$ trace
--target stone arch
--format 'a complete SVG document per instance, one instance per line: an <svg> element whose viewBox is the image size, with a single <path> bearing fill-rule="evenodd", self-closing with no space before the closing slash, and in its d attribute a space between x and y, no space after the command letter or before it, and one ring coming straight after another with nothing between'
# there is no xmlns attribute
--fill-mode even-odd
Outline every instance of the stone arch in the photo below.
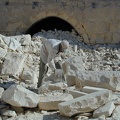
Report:
<svg viewBox="0 0 120 120"><path fill-rule="evenodd" d="M54 30L54 29L66 31L72 31L72 29L75 29L73 26L64 20L58 17L50 16L51 17L47 17L36 22L31 26L30 26L26 32L27 34L31 34L32 35L40 31L42 30L40 29L43 29L47 31L48 30Z"/></svg>
<svg viewBox="0 0 120 120"><path fill-rule="evenodd" d="M27 32L29 28L30 29L30 27L33 27L34 25L41 21L50 17L55 17L60 19L64 21L70 25L75 29L77 33L83 37L84 41L84 42L89 43L89 39L87 34L81 22L79 22L79 20L73 16L69 16L68 13L67 15L65 11L59 11L61 12L56 11L52 12L53 11L44 12L46 11L42 12L34 16L31 16L30 19L30 25L28 26L30 26L28 29L27 27Z"/></svg>

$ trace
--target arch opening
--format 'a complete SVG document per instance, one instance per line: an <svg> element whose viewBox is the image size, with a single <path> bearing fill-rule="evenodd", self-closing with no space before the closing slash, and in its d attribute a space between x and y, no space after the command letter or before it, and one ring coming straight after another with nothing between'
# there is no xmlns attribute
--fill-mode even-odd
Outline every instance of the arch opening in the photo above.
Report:
<svg viewBox="0 0 120 120"><path fill-rule="evenodd" d="M49 17L45 18L33 24L26 32L26 34L30 34L31 36L38 32L40 32L42 29L46 31L51 30L53 30L54 32L55 29L64 31L68 31L71 32L72 30L73 29L76 31L77 35L78 34L76 30L74 29L76 28L73 28L73 26L69 24L69 23L62 19L57 17Z"/></svg>

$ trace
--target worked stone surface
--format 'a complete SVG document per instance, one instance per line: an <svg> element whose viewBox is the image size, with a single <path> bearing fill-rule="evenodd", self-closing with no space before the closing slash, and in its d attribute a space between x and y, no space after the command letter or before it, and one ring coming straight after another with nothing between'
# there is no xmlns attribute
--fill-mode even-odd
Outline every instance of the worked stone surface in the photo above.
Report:
<svg viewBox="0 0 120 120"><path fill-rule="evenodd" d="M21 70L23 67L25 60L25 55L23 54L9 52L9 54L8 52L5 58L5 60L2 67L1 74L14 75L20 75L18 74L22 71Z"/></svg>
<svg viewBox="0 0 120 120"><path fill-rule="evenodd" d="M65 90L75 98L80 97L86 95L86 93L75 90L69 89Z"/></svg>
<svg viewBox="0 0 120 120"><path fill-rule="evenodd" d="M109 89L115 91L120 91L120 86L119 88L120 84L120 76L119 71L80 71L78 72L77 73L77 78L79 79L76 79L76 87L77 85L79 88L79 83L83 85L84 86L88 86L99 87Z"/></svg>
<svg viewBox="0 0 120 120"><path fill-rule="evenodd" d="M117 106L116 106L115 110L114 110L112 115L112 119L119 120L120 118L120 105L119 105Z"/></svg>
<svg viewBox="0 0 120 120"><path fill-rule="evenodd" d="M21 44L16 40L12 37L4 37L3 39L6 44L7 44L8 48L14 51L19 47L20 47Z"/></svg>
<svg viewBox="0 0 120 120"><path fill-rule="evenodd" d="M80 90L85 93L89 93L96 92L100 90L106 90L102 88L93 87L87 86L84 87Z"/></svg>
<svg viewBox="0 0 120 120"><path fill-rule="evenodd" d="M74 56L76 57L68 58L62 65L63 71L66 76L66 79L68 86L75 85L76 73L76 71L80 71L83 70L84 71L85 70L83 64L82 57L80 56Z"/></svg>
<svg viewBox="0 0 120 120"><path fill-rule="evenodd" d="M110 99L112 94L110 90L105 90L96 92L86 95L82 96L83 97L76 98L72 100L70 100L66 102L59 103L58 106L59 110L61 115L65 116L69 116L69 117L79 113L88 112L94 111L96 109L107 103Z"/></svg>
<svg viewBox="0 0 120 120"><path fill-rule="evenodd" d="M38 103L40 98L39 97L37 94L25 88L20 85L11 85L8 89L3 92L2 97L3 101L4 101L13 106L20 107L28 107L33 108L31 107L36 107Z"/></svg>
<svg viewBox="0 0 120 120"><path fill-rule="evenodd" d="M93 117L96 118L102 116L100 115L105 115L105 117L107 117L111 116L112 113L115 108L115 106L113 102L110 102L105 105L97 109L93 112Z"/></svg>
<svg viewBox="0 0 120 120"><path fill-rule="evenodd" d="M53 92L49 92L45 95L44 93L44 95L40 95L40 100L38 106L41 111L41 109L44 110L57 110L58 109L58 105L59 103L73 99L72 95L60 92L54 91Z"/></svg>

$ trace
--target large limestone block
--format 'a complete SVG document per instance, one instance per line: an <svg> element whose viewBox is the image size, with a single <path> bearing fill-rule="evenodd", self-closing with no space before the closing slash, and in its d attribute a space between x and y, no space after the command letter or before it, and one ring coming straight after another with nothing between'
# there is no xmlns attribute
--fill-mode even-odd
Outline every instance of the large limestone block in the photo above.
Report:
<svg viewBox="0 0 120 120"><path fill-rule="evenodd" d="M8 89L3 92L2 96L2 100L9 104L13 106L20 107L28 107L33 108L31 107L36 107L38 103L40 98L39 99L39 95L25 88L20 85L13 85L8 88Z"/></svg>
<svg viewBox="0 0 120 120"><path fill-rule="evenodd" d="M105 90L106 89L95 87L85 86L80 90L85 93L89 93L96 92L101 90Z"/></svg>
<svg viewBox="0 0 120 120"><path fill-rule="evenodd" d="M64 64L62 64L62 66L63 70L66 75L76 76L76 71L77 71L81 70L79 71L83 70L84 72L85 69L83 65L82 57L80 56L74 56L76 57L69 58L66 60Z"/></svg>
<svg viewBox="0 0 120 120"><path fill-rule="evenodd" d="M8 48L14 51L19 47L22 45L18 42L18 41L11 37L4 37L3 39L6 44L7 44Z"/></svg>
<svg viewBox="0 0 120 120"><path fill-rule="evenodd" d="M73 99L73 96L69 94L60 92L58 91L52 91L54 92L49 92L40 96L40 100L38 106L41 111L41 109L44 110L57 110L58 109L58 105L59 103Z"/></svg>
<svg viewBox="0 0 120 120"><path fill-rule="evenodd" d="M22 43L20 44L24 46L27 45L29 46L31 42L31 35L29 34L25 34L27 35L21 35L11 36L11 38L13 38L20 43Z"/></svg>
<svg viewBox="0 0 120 120"><path fill-rule="evenodd" d="M81 87L81 83L83 86L87 86L98 87L108 89L115 91L120 91L120 86L119 88L120 84L120 76L119 71L78 71L76 77L77 77L76 82L76 86Z"/></svg>
<svg viewBox="0 0 120 120"><path fill-rule="evenodd" d="M93 116L95 118L102 116L100 115L105 115L105 117L107 117L111 116L112 113L115 108L115 106L113 102L110 102L105 105L101 107L94 111Z"/></svg>
<svg viewBox="0 0 120 120"><path fill-rule="evenodd" d="M93 111L98 108L105 104L110 100L112 93L110 90L105 90L96 92L86 95L85 95L81 97L76 98L72 100L70 100L66 102L59 103L58 106L59 110L61 115L65 116L69 116L70 117L76 114L80 113L89 112Z"/></svg>
<svg viewBox="0 0 120 120"><path fill-rule="evenodd" d="M80 56L74 56L76 57L68 58L62 65L63 71L66 76L66 79L68 86L75 85L76 73L78 71L82 71L80 70L84 71L85 69L83 65L82 57Z"/></svg>
<svg viewBox="0 0 120 120"><path fill-rule="evenodd" d="M23 54L21 54L9 52L9 54L8 52L5 58L5 60L2 67L1 74L12 75L19 75L19 74L21 71L23 67L25 59L25 55Z"/></svg>

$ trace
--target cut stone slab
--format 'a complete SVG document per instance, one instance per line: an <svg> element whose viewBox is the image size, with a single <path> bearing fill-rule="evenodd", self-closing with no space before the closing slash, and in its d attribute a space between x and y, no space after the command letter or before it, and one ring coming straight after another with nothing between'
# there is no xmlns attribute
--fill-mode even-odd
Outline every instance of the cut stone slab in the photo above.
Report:
<svg viewBox="0 0 120 120"><path fill-rule="evenodd" d="M58 105L59 103L73 99L73 96L70 94L63 93L58 91L52 91L54 92L49 92L45 94L41 95L40 96L40 100L38 106L40 110L57 110L58 109Z"/></svg>
<svg viewBox="0 0 120 120"><path fill-rule="evenodd" d="M86 95L87 93L82 92L75 90L67 89L66 91L70 94L75 98L76 98Z"/></svg>
<svg viewBox="0 0 120 120"><path fill-rule="evenodd" d="M96 87L103 88L115 91L120 91L120 86L119 88L120 84L120 75L119 71L78 71L76 77L77 77L76 82L76 86L80 87L79 86L79 83L81 88L81 83L83 86L87 86Z"/></svg>
<svg viewBox="0 0 120 120"><path fill-rule="evenodd" d="M110 102L105 105L97 109L93 112L93 117L96 118L102 116L100 115L105 115L105 117L107 117L111 116L112 113L115 108L115 106L113 102Z"/></svg>
<svg viewBox="0 0 120 120"><path fill-rule="evenodd" d="M108 90L104 90L96 92L86 95L85 95L81 97L76 98L72 100L70 100L66 102L59 103L58 106L59 110L61 115L70 117L76 114L81 113L94 111L96 109L102 106L108 102L111 98L112 94L112 91Z"/></svg>
<svg viewBox="0 0 120 120"><path fill-rule="evenodd" d="M2 100L9 104L13 106L20 107L28 107L32 108L37 106L38 103L40 98L39 99L39 95L25 88L20 85L11 85L8 89L3 92L2 96Z"/></svg>
<svg viewBox="0 0 120 120"><path fill-rule="evenodd" d="M93 87L87 86L85 86L80 90L85 93L89 93L96 92L102 90L106 90L102 88Z"/></svg>
<svg viewBox="0 0 120 120"><path fill-rule="evenodd" d="M2 76L2 74L5 75L3 74L8 75L19 75L19 74L21 71L23 67L25 59L25 55L23 54L9 52L8 54L7 52L7 56L6 54L5 60L2 67L1 74Z"/></svg>

